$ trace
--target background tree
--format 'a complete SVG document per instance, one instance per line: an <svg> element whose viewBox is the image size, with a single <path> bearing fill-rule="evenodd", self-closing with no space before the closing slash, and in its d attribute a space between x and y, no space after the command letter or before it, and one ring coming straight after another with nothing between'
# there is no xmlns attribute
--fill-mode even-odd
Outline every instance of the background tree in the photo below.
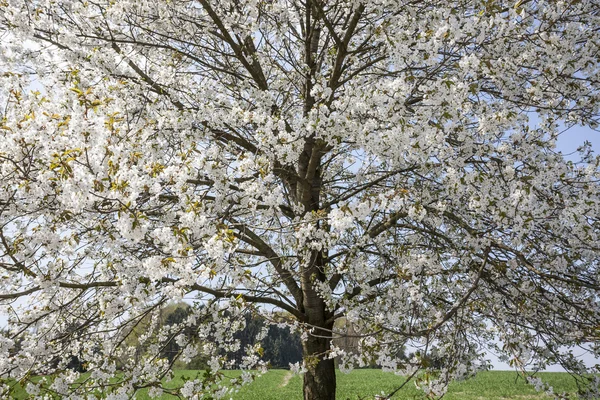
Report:
<svg viewBox="0 0 600 400"><path fill-rule="evenodd" d="M297 332L291 333L288 327L281 327L277 325L270 325L266 336L262 341L262 346L264 349L264 360L268 362L273 368L284 368L289 369L291 364L297 364L301 363L303 358L302 347L302 342L300 336Z"/></svg>
<svg viewBox="0 0 600 400"><path fill-rule="evenodd" d="M267 315L268 319L260 315L254 315L250 313L245 314L246 323L244 329L235 335L240 341L240 349L227 357L235 361L234 367L243 360L245 353L244 349L249 346L253 346L258 343L260 347L260 352L263 359L270 367L277 368L290 368L290 364L296 364L302 362L302 349L300 335L296 332L291 332L287 326L282 327L285 323L274 324L275 321L284 321L291 316L283 314Z"/></svg>
<svg viewBox="0 0 600 400"><path fill-rule="evenodd" d="M573 346L584 345L596 357L599 352L598 258L599 160L584 146L580 163L567 162L554 147L562 125L597 127L600 6L594 0L566 1L522 0L228 1L193 0L85 1L0 1L2 117L0 145L0 302L8 315L9 333L0 339L0 373L20 379L53 371L40 360L75 353L93 374L76 386L77 372L60 373L50 389L56 393L96 393L99 385L108 393L127 397L143 386L160 395L162 378L171 374L171 363L160 353L166 343L176 339L184 360L202 354L213 372L170 391L184 397L226 395L218 371L240 344L234 333L244 328L244 313L262 305L289 313L302 339L305 400L335 398L334 321L344 315L361 333L360 354L342 357L344 369L368 359L413 378L418 367L394 356L400 346L435 348L445 364L420 385L431 396L443 395L447 382L485 367L484 348L500 340L499 349L519 368L559 363L587 382L590 371L573 357ZM147 314L155 325L162 305L185 296L194 300L186 321L140 339L149 349L139 363L125 341ZM242 368L259 365L260 347L247 346ZM44 393L43 382L28 384L29 393ZM78 329L73 341L60 340L74 324ZM196 339L190 342L182 332L193 325ZM127 360L123 372L116 374L116 360ZM588 389L598 396L596 380Z"/></svg>
<svg viewBox="0 0 600 400"><path fill-rule="evenodd" d="M178 369L206 369L206 359L200 355L184 362L180 359L182 352L181 339L185 342L193 342L196 336L197 326L185 323L190 313L190 306L184 302L163 306L156 315L146 315L138 322L132 331L127 332L123 342L125 346L135 349L134 354L134 361L139 363L149 356L155 356L152 352L156 343L161 343L159 356L167 360L169 364ZM126 359L116 365L121 369L128 363ZM168 337L167 341L158 337L162 335Z"/></svg>

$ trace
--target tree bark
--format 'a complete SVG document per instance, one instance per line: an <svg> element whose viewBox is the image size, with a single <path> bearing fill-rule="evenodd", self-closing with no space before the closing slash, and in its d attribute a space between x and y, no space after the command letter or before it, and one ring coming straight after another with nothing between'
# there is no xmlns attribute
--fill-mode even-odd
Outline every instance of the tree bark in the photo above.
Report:
<svg viewBox="0 0 600 400"><path fill-rule="evenodd" d="M303 269L302 280L304 312L311 330L303 343L304 359L307 370L304 376L303 392L305 400L335 400L336 381L334 360L329 358L329 353L332 337L333 322L331 318L333 313L328 310L325 302L314 287L314 282L325 282L324 268L326 260L323 252L315 251L312 255L310 264Z"/></svg>
<svg viewBox="0 0 600 400"><path fill-rule="evenodd" d="M335 367L334 360L329 358L329 352L331 344L331 331L333 327L332 316L320 294L315 289L316 283L322 284L326 282L326 275L325 271L327 256L327 250L310 252L310 260L307 264L300 267L300 275L302 295L302 301L301 308L311 329L307 339L302 342L306 369L303 385L304 400L335 400L336 384ZM298 172L299 182L297 186L296 201L302 205L306 214L319 211L322 186L322 159L324 152L315 135L305 138L304 149L298 161ZM313 3L308 0L305 3L305 63L311 68L307 72L304 84L304 117L307 117L315 104L315 100L311 93L316 74L320 32L319 19L312 16ZM320 222L315 221L316 228L321 229Z"/></svg>
<svg viewBox="0 0 600 400"><path fill-rule="evenodd" d="M323 359L330 347L331 339L312 336L310 336L303 344L304 355L307 366L307 370L304 375L303 388L304 396L304 400L335 400L336 384L335 368L334 359ZM323 336L331 336L330 332L323 332ZM318 335L320 333L314 332Z"/></svg>

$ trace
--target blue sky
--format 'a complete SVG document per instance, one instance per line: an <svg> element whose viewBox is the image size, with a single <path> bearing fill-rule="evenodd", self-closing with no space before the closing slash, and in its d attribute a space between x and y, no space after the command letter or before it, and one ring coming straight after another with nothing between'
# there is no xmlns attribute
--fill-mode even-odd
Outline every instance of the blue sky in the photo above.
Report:
<svg viewBox="0 0 600 400"><path fill-rule="evenodd" d="M585 127L574 127L560 135L557 145L558 150L562 151L565 155L573 152L587 140L592 143L592 147L596 153L600 152L600 132L597 132Z"/></svg>

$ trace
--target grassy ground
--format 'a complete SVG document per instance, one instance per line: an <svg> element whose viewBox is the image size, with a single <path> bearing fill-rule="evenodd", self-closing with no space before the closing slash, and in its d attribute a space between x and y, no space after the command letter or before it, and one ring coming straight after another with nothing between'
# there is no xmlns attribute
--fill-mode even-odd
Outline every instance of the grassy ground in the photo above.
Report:
<svg viewBox="0 0 600 400"><path fill-rule="evenodd" d="M451 384L445 400L498 400L502 399L535 400L549 399L552 398L536 391L514 372L502 371L492 371L478 374L475 378ZM382 392L389 393L403 383L404 379L378 370L356 370L349 374L337 373L337 400L362 400L373 399L375 395ZM260 377L254 382L240 389L238 393L233 395L233 400L302 400L302 377L283 370L273 370ZM567 373L540 373L539 377L553 387L557 393L575 393L577 389L574 381ZM412 382L408 384L393 397L394 400L418 400L426 398L422 392L416 389ZM233 378L238 376L238 371L225 371L225 376ZM192 371L179 371L178 375L192 375ZM137 398L143 400L150 399L143 392Z"/></svg>
<svg viewBox="0 0 600 400"><path fill-rule="evenodd" d="M451 384L448 392L443 400L503 400L507 399L530 400L550 399L550 397L536 391L514 372L500 371L492 371L478 374L475 378ZM382 392L389 393L402 384L403 378L376 370L356 370L349 374L337 373L337 400L362 400L373 399L375 395ZM244 387L231 397L235 400L302 400L302 377L285 370L272 370L265 375L258 377L256 381ZM541 373L537 375L553 387L557 393L575 393L577 389L574 381L567 373ZM415 386L412 382L408 384L393 397L394 400L421 400L425 398L421 391L416 390ZM193 378L197 375L197 371L176 371L176 378L168 385L172 387L179 384L184 377ZM234 378L239 376L239 371L224 371L226 378ZM150 399L145 391L141 391L137 396L137 400L146 400ZM28 398L23 390L16 393L16 398L23 399ZM163 396L163 400L174 398L169 396Z"/></svg>

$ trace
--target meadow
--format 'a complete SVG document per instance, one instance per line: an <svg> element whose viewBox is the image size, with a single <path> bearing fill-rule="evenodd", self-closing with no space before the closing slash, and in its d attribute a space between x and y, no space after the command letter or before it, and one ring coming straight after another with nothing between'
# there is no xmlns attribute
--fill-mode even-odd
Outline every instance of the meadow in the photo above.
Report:
<svg viewBox="0 0 600 400"><path fill-rule="evenodd" d="M531 386L526 384L521 376L511 371L490 371L480 373L475 377L464 381L452 383L443 400L504 400L508 399L523 400L542 400L554 398L542 393L538 392ZM374 369L362 369L346 374L338 372L337 400L372 400L378 394L391 392L404 382L404 378ZM226 398L236 400L302 400L302 376L296 375L286 370L272 370ZM551 385L557 393L569 393L571 398L576 399L577 387L573 378L566 373L555 373L547 372L537 374L543 381ZM416 389L414 383L410 382L392 397L393 400L423 400L427 398L422 392ZM166 385L172 387L181 384L183 379L196 377L201 371L181 370L175 372L175 379ZM25 391L17 383L13 397L19 399L27 399ZM240 375L240 371L223 371L225 377L233 379ZM150 400L147 392L143 390L137 394L137 400ZM176 399L176 397L164 395L161 400Z"/></svg>
<svg viewBox="0 0 600 400"><path fill-rule="evenodd" d="M538 400L551 398L543 393L539 393L531 386L525 383L524 379L512 371L492 371L481 373L471 379L451 384L445 400L490 400L503 399ZM389 393L404 382L404 378L372 369L355 370L348 374L338 372L337 400L363 400L372 399L382 392ZM231 398L235 400L302 400L302 377L283 370L274 370L265 375L260 377L253 383L243 388ZM556 392L577 393L577 388L575 382L571 376L565 373L539 373L540 378L554 387ZM409 400L425 399L423 392L416 389L414 383L410 382L391 398L395 400Z"/></svg>

